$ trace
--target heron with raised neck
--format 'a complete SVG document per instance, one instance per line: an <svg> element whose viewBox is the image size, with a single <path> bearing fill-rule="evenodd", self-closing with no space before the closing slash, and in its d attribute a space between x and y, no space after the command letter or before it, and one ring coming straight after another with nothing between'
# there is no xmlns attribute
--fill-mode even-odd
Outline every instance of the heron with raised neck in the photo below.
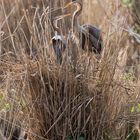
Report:
<svg viewBox="0 0 140 140"><path fill-rule="evenodd" d="M82 11L83 7L82 8L82 3L79 2L75 0L73 0L64 7L66 8L70 6L76 6L76 10L74 12L72 16L72 33L74 38L75 38L74 40L79 43L83 50L87 50L95 53L96 54L101 54L103 46L102 45L103 41L102 39L101 30L94 26L93 25L85 24L81 26L80 26L78 22L78 18Z"/></svg>

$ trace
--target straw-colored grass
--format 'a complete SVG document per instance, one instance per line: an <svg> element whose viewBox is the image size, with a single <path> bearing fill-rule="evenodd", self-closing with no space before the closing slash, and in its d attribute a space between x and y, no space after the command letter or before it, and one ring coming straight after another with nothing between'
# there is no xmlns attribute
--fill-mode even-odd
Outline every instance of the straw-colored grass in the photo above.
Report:
<svg viewBox="0 0 140 140"><path fill-rule="evenodd" d="M21 130L20 137L24 137L26 132L29 140L80 140L79 136L85 136L85 140L130 140L134 133L138 140L139 128L139 79L135 80L137 76L130 72L125 72L128 56L128 50L130 46L127 32L125 30L128 25L125 14L129 15L121 6L120 1L111 0L103 1L98 0L84 1L84 8L81 17L81 23L91 23L102 28L104 44L104 48L100 59L97 59L95 54L76 49L76 54L72 53L75 45L68 35L71 23L70 16L59 23L68 42L67 47L63 55L63 61L61 65L57 64L54 52L51 46L51 38L54 34L50 21L51 17L64 13L57 7L62 7L69 1L50 1L50 3L46 1L16 0L0 0L0 86L0 116L1 124L0 139L6 139L11 140L15 129ZM71 11L69 9L63 12ZM92 7L95 7L94 12Z"/></svg>

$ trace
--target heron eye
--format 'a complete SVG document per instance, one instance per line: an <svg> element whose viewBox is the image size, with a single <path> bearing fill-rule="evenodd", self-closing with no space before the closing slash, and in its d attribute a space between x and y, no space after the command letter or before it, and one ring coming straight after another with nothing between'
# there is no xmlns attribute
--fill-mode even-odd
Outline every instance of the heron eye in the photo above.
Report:
<svg viewBox="0 0 140 140"><path fill-rule="evenodd" d="M56 39L52 39L52 43L56 43Z"/></svg>
<svg viewBox="0 0 140 140"><path fill-rule="evenodd" d="M61 40L59 39L53 39L52 42L55 43L60 43Z"/></svg>

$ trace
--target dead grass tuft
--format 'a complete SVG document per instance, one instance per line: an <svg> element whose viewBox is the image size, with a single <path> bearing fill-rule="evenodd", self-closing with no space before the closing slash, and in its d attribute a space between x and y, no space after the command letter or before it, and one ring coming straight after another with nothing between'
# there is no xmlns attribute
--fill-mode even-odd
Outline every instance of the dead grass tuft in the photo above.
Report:
<svg viewBox="0 0 140 140"><path fill-rule="evenodd" d="M120 3L110 3L110 7L106 10L106 6L109 2L102 1L105 5L104 10L100 1L92 3L92 1L85 3L85 7L91 3L99 8L100 14L98 15L93 15L100 21L96 21L103 28L104 44L104 48L101 59L96 59L95 55L87 52L76 50L76 55L71 53L74 45L71 40L67 43L68 48L63 55L63 59L62 66L56 63L55 56L51 47L51 38L54 33L51 27L50 18L56 14L49 11L49 6L53 7L57 4L47 2L14 0L13 2L6 0L0 0L0 8L2 12L0 19L0 103L4 106L0 109L1 127L1 134L9 140L12 136L13 132L15 128L21 128L20 138L26 132L28 135L28 139L35 140L55 139L62 140L67 139L70 137L75 140L82 134L86 137L86 140L107 140L116 139L120 140L129 138L131 132L128 128L131 123L132 129L135 127L139 134L139 125L135 126L136 122L139 123L138 117L139 115L139 81L135 82L131 75L125 72L125 68L127 57L127 34L123 32L127 24L126 18L121 13ZM61 24L65 27L69 27L68 21L62 21ZM65 28L63 33L67 35L69 29ZM82 16L81 18L83 23L88 20ZM61 7L64 5L64 1L58 2ZM85 13L92 17L92 13ZM97 18L100 15L102 22ZM57 11L57 6L52 10Z"/></svg>

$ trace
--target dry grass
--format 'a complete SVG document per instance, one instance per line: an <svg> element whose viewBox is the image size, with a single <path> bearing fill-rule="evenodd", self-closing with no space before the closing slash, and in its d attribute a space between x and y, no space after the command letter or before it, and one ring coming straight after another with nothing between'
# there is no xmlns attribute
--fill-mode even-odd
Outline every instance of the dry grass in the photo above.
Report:
<svg viewBox="0 0 140 140"><path fill-rule="evenodd" d="M101 1L97 0L85 2L85 8L83 11L81 18L83 23L89 22L101 27L103 31L104 43L104 49L100 60L97 60L94 54L89 54L89 53L77 50L77 55L71 54L71 59L68 55L68 51L70 51L74 44L69 41L67 45L70 47L65 51L62 65L56 64L54 54L50 46L53 33L50 22L50 18L58 13L58 16L61 12L56 12L57 6L54 2L49 2L13 0L13 2L6 0L0 0L0 10L2 11L0 16L0 91L0 103L2 107L0 111L1 125L1 137L8 137L5 139L11 139L13 130L20 127L22 132L21 137L25 131L26 132L29 140L68 140L69 135L75 140L76 140L79 135L83 134L86 136L86 140L115 140L113 139L124 140L129 138L130 131L128 128L130 124L133 130L139 132L139 111L131 111L133 107L137 106L139 102L139 81L135 81L132 73L125 73L127 57L128 57L127 51L129 47L128 40L128 36L124 30L127 25L126 16L123 15L125 12L120 5L120 2L115 0ZM67 36L70 26L69 19L61 22L61 27L63 27L63 33ZM48 6L56 7L52 9L57 13L51 13ZM95 6L96 12L92 14L92 8L91 4ZM65 4L63 0L58 2L58 5L62 6ZM87 10L86 10L88 6L89 12Z"/></svg>

